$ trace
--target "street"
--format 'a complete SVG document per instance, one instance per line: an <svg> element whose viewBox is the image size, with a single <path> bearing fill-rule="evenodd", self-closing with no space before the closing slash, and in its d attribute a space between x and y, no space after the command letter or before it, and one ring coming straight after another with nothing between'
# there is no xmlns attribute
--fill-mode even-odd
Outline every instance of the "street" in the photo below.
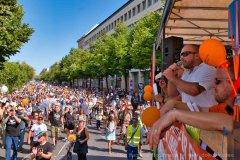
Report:
<svg viewBox="0 0 240 160"><path fill-rule="evenodd" d="M105 136L103 133L103 128L99 131L97 130L95 126L95 122L91 125L93 126L88 126L90 136L90 140L88 142L88 150L87 159L90 160L122 160L126 159L126 155L127 155L123 145L119 145L115 144L113 145L112 154L108 153L107 145L107 141L105 140ZM56 147L54 148L52 160L65 160L67 151L66 149L68 142L63 140L63 138L67 134L63 133L62 134L62 139L58 142ZM26 142L27 142L27 134L25 134L25 142L23 148L23 153L18 153L18 160L25 160L29 159L30 154L29 147ZM140 159L148 160L152 158L152 154L149 150L148 145L143 145L143 151L142 149L143 156L144 157ZM5 154L5 149L0 148L0 160L4 160ZM74 152L73 155L73 160L77 160L77 156ZM51 134L49 125L48 127L48 132L50 136ZM49 138L49 142L51 143L52 142L51 135ZM118 127L117 132L118 133L119 133L120 127ZM103 127L103 124L100 125Z"/></svg>

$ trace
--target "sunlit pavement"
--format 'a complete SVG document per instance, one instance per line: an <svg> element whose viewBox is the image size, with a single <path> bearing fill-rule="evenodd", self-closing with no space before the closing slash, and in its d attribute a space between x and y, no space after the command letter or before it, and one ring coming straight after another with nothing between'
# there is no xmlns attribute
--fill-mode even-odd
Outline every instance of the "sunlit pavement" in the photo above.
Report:
<svg viewBox="0 0 240 160"><path fill-rule="evenodd" d="M108 151L107 146L107 142L103 133L104 130L102 129L99 131L95 128L96 124L94 122L91 127L89 124L88 127L90 135L90 139L88 142L88 149L87 159L90 160L125 160L126 158L126 152L123 145L119 145L115 144L113 145L112 154L109 154ZM68 142L64 141L63 139L66 133L62 133L61 138L61 140L59 141L54 149L52 159L55 160L65 160L67 151L66 149ZM29 159L30 155L30 148L28 144L27 146L27 133L25 136L25 143L23 147L23 151L22 153L18 153L18 160ZM142 155L143 153L143 158L138 158L141 159L148 160L152 159L152 155L147 145L143 145L143 150ZM4 160L5 158L5 149L0 148L0 160ZM77 156L74 152L73 155L73 160L77 160ZM49 135L51 135L50 128L48 125L48 129ZM49 137L49 141L51 144L52 140L51 137ZM119 131L120 127L118 127L117 133L119 133ZM103 128L103 124L101 124L102 128ZM0 142L2 143L1 139Z"/></svg>

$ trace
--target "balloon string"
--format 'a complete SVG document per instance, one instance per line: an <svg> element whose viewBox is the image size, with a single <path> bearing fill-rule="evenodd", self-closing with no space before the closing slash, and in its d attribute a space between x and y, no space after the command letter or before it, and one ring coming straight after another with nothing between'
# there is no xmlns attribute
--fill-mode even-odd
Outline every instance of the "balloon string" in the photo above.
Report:
<svg viewBox="0 0 240 160"><path fill-rule="evenodd" d="M238 122L240 121L240 107L238 106L234 106L234 120Z"/></svg>
<svg viewBox="0 0 240 160"><path fill-rule="evenodd" d="M235 53L235 55L233 56L233 62L234 62L234 75L235 75L235 79L237 79L238 78L238 74L239 74L239 56L238 53ZM237 49L238 50L238 49ZM237 52L238 52L238 51Z"/></svg>
<svg viewBox="0 0 240 160"><path fill-rule="evenodd" d="M238 94L237 93L232 80L228 71L227 67L225 66L221 67L225 69L223 70L225 70L230 81L230 83L234 92L234 95Z"/></svg>

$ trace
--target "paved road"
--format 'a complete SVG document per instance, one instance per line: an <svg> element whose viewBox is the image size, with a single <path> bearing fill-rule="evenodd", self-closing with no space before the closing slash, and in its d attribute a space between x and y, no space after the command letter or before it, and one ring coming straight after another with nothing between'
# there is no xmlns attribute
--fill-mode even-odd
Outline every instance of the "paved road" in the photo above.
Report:
<svg viewBox="0 0 240 160"><path fill-rule="evenodd" d="M87 155L87 159L90 160L122 160L126 159L126 151L124 150L124 146L114 144L113 147L112 154L110 155L108 154L107 143L105 139L105 137L103 133L103 129L100 131L96 130L95 126L94 122L92 126L88 126L90 134L90 139L88 143L89 147L89 152ZM66 156L66 152L67 142L61 140L57 145L54 150L53 153L53 160L62 160L66 159L65 154ZM25 144L23 147L23 153L18 153L18 160L23 160L23 159L27 160L29 157L29 146ZM151 154L149 150L147 145L143 145L143 158L141 159L147 160L151 159ZM5 154L5 149L0 149L0 160L4 160ZM73 160L77 160L77 158L76 154L73 154ZM66 134L62 133L62 137L66 136L64 135ZM119 126L118 129L117 133L119 133ZM48 142L52 142L50 136L50 141ZM25 143L26 141L26 135L25 137ZM49 136L50 134L50 129L49 131ZM0 142L2 142L1 139Z"/></svg>

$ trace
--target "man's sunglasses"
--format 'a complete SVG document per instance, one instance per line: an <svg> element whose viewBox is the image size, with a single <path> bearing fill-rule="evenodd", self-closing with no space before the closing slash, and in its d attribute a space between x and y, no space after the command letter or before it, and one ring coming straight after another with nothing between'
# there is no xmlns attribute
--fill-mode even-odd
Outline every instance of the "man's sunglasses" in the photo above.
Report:
<svg viewBox="0 0 240 160"><path fill-rule="evenodd" d="M189 55L190 54L195 54L196 52L189 51L185 51L180 53L180 57L185 57Z"/></svg>
<svg viewBox="0 0 240 160"><path fill-rule="evenodd" d="M224 80L230 81L229 80L229 78L215 78L215 84L218 85Z"/></svg>

